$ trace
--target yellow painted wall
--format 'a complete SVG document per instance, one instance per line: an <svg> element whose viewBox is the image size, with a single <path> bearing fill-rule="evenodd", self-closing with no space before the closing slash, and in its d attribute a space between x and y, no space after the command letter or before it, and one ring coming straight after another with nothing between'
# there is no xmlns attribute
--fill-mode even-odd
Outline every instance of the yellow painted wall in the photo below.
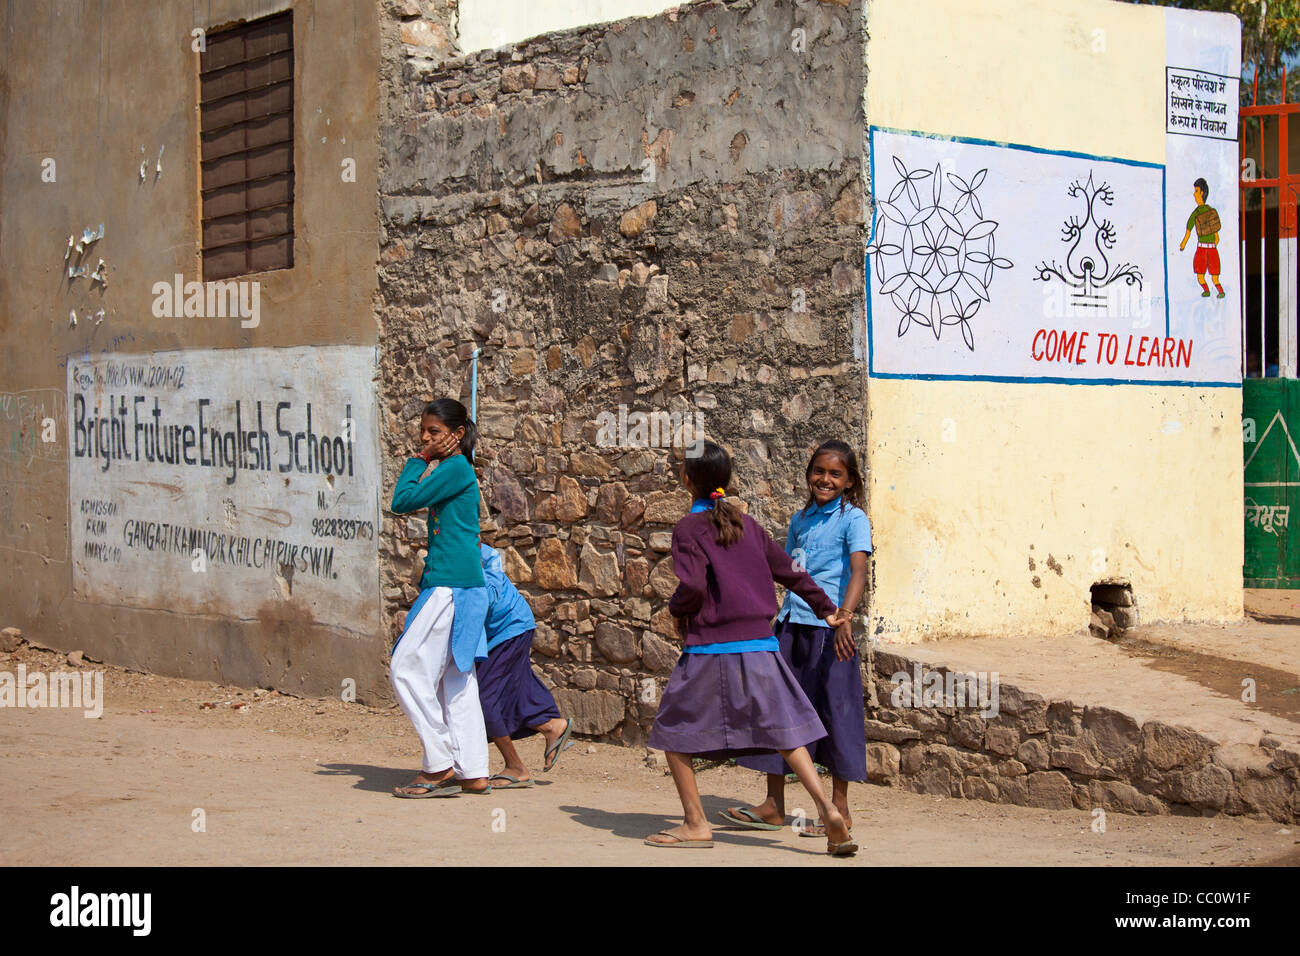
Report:
<svg viewBox="0 0 1300 956"><path fill-rule="evenodd" d="M1234 388L1085 385L871 379L868 388L869 511L877 549L871 630L886 640L911 641L948 634L1025 633L1069 634L1088 625L1090 584L1106 578L1131 582L1142 620L1231 620L1242 616L1242 514L1241 391ZM873 125L1164 163L1164 107L1165 25L1162 9L1095 0L981 0L873 0L867 8L867 118Z"/></svg>

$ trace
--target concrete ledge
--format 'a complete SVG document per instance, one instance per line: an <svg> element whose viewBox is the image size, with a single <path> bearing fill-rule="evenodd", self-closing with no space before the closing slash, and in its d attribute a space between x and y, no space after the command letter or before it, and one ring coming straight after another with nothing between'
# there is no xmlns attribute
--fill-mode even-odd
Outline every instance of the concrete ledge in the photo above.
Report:
<svg viewBox="0 0 1300 956"><path fill-rule="evenodd" d="M1116 709L1048 697L999 680L997 713L986 713L992 708L897 705L895 674L921 675L921 686L949 681L948 674L969 673L874 647L867 664L869 781L915 792L1045 808L1101 809L1130 814L1240 814L1292 824L1300 818L1300 748L1265 733L1254 745L1238 742L1223 743L1190 727L1137 717Z"/></svg>

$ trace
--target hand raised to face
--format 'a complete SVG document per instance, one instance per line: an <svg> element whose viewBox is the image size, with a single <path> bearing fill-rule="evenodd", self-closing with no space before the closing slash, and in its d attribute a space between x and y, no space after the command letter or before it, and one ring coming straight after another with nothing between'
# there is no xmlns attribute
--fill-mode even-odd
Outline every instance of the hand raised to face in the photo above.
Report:
<svg viewBox="0 0 1300 956"><path fill-rule="evenodd" d="M427 461L438 460L444 460L457 452L459 445L459 440L455 433L444 430L437 433L425 432L423 444L419 455Z"/></svg>

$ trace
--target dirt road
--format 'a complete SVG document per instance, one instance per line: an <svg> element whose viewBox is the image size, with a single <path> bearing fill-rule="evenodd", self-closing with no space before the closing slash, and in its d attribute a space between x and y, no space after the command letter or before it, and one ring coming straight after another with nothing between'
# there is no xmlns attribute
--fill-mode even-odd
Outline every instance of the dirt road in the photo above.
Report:
<svg viewBox="0 0 1300 956"><path fill-rule="evenodd" d="M715 830L715 849L665 850L643 846L641 838L675 822L681 813L670 778L643 765L643 751L578 741L537 788L442 800L397 800L389 790L409 780L418 762L417 738L399 711L379 711L339 701L307 700L127 672L91 663L72 669L62 655L25 647L0 657L0 671L103 670L106 706L97 720L69 709L0 707L0 864L61 865L361 864L748 865L1233 865L1295 859L1300 830L1244 819L1107 815L1105 833L1094 832L1089 812L1040 810L918 795L872 786L853 787L855 833L866 849L852 860L829 860L821 840L799 838L790 831L763 833ZM701 773L700 785L709 814L760 794L758 775L724 766ZM520 746L525 759L540 762L541 742L534 737ZM791 808L807 804L790 788Z"/></svg>

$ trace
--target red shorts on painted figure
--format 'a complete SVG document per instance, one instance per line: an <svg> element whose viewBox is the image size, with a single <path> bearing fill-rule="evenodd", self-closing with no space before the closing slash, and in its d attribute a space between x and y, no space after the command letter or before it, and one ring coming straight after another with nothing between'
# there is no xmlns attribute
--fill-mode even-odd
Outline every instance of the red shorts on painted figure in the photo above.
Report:
<svg viewBox="0 0 1300 956"><path fill-rule="evenodd" d="M1198 275L1208 274L1215 276L1219 275L1221 271L1219 255L1216 246L1198 245L1193 262L1193 272Z"/></svg>

